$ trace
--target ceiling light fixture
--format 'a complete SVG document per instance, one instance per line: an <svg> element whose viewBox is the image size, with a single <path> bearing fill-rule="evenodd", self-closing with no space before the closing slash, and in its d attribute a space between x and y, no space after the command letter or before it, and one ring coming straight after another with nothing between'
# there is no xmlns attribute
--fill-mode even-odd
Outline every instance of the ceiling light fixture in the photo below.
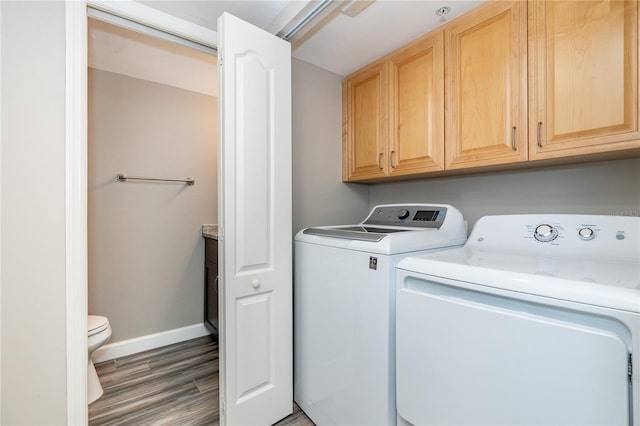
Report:
<svg viewBox="0 0 640 426"><path fill-rule="evenodd" d="M445 16L451 11L450 7L444 6L441 7L437 9L436 8L435 14L440 17L440 22L444 22L445 20Z"/></svg>
<svg viewBox="0 0 640 426"><path fill-rule="evenodd" d="M341 9L343 13L353 18L354 18L365 9L371 5L376 0L353 0L349 2Z"/></svg>

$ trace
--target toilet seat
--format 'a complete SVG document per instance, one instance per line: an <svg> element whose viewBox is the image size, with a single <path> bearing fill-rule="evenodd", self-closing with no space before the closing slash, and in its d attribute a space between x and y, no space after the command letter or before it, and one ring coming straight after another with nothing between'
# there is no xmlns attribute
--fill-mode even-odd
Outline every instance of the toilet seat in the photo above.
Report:
<svg viewBox="0 0 640 426"><path fill-rule="evenodd" d="M109 327L109 322L107 317L94 315L88 315L88 336L94 335L103 331Z"/></svg>

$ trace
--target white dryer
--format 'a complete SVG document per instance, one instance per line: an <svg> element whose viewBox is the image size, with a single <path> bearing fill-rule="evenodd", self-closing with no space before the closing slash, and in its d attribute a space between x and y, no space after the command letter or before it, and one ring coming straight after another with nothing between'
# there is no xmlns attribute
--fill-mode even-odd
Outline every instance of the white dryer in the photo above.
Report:
<svg viewBox="0 0 640 426"><path fill-rule="evenodd" d="M640 381L633 365L640 356L640 218L584 215L509 215L485 217L479 220L464 247L430 255L405 258L398 266L397 323L397 410L402 420L412 424L535 425L640 425Z"/></svg>
<svg viewBox="0 0 640 426"><path fill-rule="evenodd" d="M406 256L464 244L466 235L463 217L457 209L448 205L404 204L376 206L362 223L356 225L334 226L305 229L297 234L295 244L294 303L294 386L295 400L305 413L318 425L393 425L396 421L395 398L395 265Z"/></svg>

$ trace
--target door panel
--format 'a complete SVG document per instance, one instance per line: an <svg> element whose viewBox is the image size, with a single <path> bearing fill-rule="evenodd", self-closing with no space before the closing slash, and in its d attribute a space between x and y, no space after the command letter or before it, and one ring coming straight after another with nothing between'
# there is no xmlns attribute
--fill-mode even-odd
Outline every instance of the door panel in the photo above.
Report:
<svg viewBox="0 0 640 426"><path fill-rule="evenodd" d="M238 355L245 357L240 363L248 367L238 371L237 397L239 401L250 398L256 394L267 390L274 385L271 369L272 359L274 355L271 330L269 325L272 321L272 303L271 292L244 297L237 300L236 305L238 344Z"/></svg>
<svg viewBox="0 0 640 426"><path fill-rule="evenodd" d="M221 108L220 113L220 185L219 218L222 235L220 250L220 371L221 425L272 424L292 412L292 300L291 175L291 103L290 44L226 13L219 18L220 43L219 47Z"/></svg>
<svg viewBox="0 0 640 426"><path fill-rule="evenodd" d="M237 188L242 190L236 194L238 230L236 253L236 273L249 272L258 268L270 268L268 255L269 249L273 244L272 235L268 235L273 207L269 198L269 186L273 185L273 176L271 172L273 164L273 124L273 83L271 74L273 70L266 67L256 53L250 51L236 56L236 67L238 86L236 112L238 131L235 141Z"/></svg>

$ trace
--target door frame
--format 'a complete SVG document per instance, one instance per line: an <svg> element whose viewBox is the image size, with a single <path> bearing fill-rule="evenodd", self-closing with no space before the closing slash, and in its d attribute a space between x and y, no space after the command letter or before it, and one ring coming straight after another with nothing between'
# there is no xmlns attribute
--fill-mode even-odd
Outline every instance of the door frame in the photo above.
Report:
<svg viewBox="0 0 640 426"><path fill-rule="evenodd" d="M86 424L88 417L87 394L87 343L86 320L88 313L88 230L87 226L88 184L88 142L87 138L88 118L87 102L88 96L87 78L88 36L87 21L89 17L87 7L91 7L213 48L217 49L217 32L208 29L133 1L116 2L104 0L65 0L65 37L66 41L65 76L65 174L66 310L66 378L67 424Z"/></svg>
<svg viewBox="0 0 640 426"><path fill-rule="evenodd" d="M116 1L110 0L65 0L65 230L66 302L66 378L67 424L86 424L88 419L87 390L87 343L86 320L88 313L88 191L88 148L87 131L88 127L87 88L88 74L88 6L114 16L217 50L218 42L217 32L131 0ZM297 22L302 22L304 27L309 24L308 17L313 16L317 7L311 0L290 2L270 26L269 32L276 33Z"/></svg>

